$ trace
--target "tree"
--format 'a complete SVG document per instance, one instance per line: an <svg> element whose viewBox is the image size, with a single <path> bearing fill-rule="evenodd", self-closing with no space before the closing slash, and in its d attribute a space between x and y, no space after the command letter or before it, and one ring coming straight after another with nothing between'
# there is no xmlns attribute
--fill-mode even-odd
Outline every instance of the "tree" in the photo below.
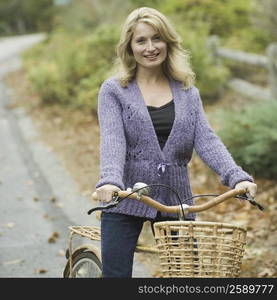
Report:
<svg viewBox="0 0 277 300"><path fill-rule="evenodd" d="M275 0L255 0L254 3L254 8L253 19L256 26L264 30L270 34L273 40L277 41L277 1Z"/></svg>
<svg viewBox="0 0 277 300"><path fill-rule="evenodd" d="M0 0L0 34L4 35L19 34L23 34L32 32L43 31L51 31L55 14L57 8L54 4L53 0L24 0L26 1L18 0L14 0L8 1L4 0Z"/></svg>

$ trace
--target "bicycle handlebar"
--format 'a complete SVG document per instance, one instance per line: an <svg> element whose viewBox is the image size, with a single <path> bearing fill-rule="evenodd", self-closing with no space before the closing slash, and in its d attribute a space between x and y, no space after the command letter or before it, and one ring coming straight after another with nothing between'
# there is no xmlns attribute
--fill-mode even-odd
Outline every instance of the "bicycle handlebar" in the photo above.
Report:
<svg viewBox="0 0 277 300"><path fill-rule="evenodd" d="M160 203L146 195L140 195L136 192L124 191L118 191L113 193L114 197L126 198L127 197L132 199L136 199L145 203L161 212L174 213L181 213L185 210L185 213L195 213L199 212L204 211L227 200L236 196L245 194L247 190L243 189L232 189L222 194L207 202L200 205L188 206L190 205L185 204L173 206L168 206ZM94 211L112 207L117 205L119 202L109 203L104 207L102 206L91 209L88 213L89 214ZM96 192L92 193L92 200L98 200Z"/></svg>

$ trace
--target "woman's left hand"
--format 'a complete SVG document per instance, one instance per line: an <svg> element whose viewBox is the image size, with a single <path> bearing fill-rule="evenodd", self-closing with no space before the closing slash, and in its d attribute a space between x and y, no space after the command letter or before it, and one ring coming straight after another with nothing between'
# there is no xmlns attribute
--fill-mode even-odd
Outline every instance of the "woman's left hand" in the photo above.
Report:
<svg viewBox="0 0 277 300"><path fill-rule="evenodd" d="M246 190L246 194L248 194L251 196L249 197L255 198L256 193L257 189L257 185L255 183L248 181L242 181L240 182L235 185L235 189L244 189Z"/></svg>

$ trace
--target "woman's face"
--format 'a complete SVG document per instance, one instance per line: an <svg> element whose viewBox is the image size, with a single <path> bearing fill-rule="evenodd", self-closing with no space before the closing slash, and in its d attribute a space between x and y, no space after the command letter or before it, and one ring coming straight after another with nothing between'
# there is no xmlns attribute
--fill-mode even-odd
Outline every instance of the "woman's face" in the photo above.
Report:
<svg viewBox="0 0 277 300"><path fill-rule="evenodd" d="M165 60L167 56L167 45L161 38L160 34L151 26L145 23L138 23L135 28L132 38L131 43L131 48L133 52L134 57L138 65L145 68L153 68L160 67Z"/></svg>

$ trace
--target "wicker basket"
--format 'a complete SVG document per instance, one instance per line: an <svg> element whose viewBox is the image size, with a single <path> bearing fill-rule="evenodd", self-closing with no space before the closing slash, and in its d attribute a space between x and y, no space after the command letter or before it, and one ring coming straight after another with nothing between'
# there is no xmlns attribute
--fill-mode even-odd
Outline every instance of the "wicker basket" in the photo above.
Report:
<svg viewBox="0 0 277 300"><path fill-rule="evenodd" d="M240 273L240 269L244 252L244 248L246 240L246 230L240 227L230 225L230 224L210 222L182 221L167 221L154 223L155 237L159 251L162 275L164 277L238 277Z"/></svg>

